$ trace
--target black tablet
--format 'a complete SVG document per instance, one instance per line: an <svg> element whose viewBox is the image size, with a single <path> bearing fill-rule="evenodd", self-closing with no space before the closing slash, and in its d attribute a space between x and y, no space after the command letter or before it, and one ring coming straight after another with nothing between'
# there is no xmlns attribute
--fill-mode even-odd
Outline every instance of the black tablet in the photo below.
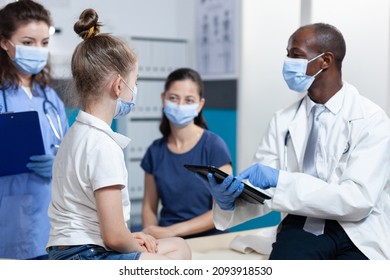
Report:
<svg viewBox="0 0 390 280"><path fill-rule="evenodd" d="M210 173L216 178L217 182L222 182L228 175L228 174L213 166L194 165L186 164L185 163L184 167L192 171L197 173L202 176L207 180L207 174ZM244 183L244 187L243 191L239 197L251 203L259 203L263 204L265 199L270 199L271 197L257 189Z"/></svg>

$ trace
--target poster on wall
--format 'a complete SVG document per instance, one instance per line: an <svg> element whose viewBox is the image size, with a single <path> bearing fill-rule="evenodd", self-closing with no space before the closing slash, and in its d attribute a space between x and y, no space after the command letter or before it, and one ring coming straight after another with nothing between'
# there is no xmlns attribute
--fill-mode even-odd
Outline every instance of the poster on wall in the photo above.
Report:
<svg viewBox="0 0 390 280"><path fill-rule="evenodd" d="M197 64L199 72L204 76L208 76L231 75L235 74L234 31L235 0L198 0L196 9L197 11L196 23L197 49Z"/></svg>

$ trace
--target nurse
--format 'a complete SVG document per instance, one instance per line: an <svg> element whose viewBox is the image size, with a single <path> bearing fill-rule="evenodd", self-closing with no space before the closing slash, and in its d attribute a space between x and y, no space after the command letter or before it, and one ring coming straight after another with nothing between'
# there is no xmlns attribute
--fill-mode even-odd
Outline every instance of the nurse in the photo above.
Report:
<svg viewBox="0 0 390 280"><path fill-rule="evenodd" d="M284 213L271 254L269 259L390 259L390 242L388 236L390 229L390 186L388 182L390 166L390 121L386 114L380 107L361 95L355 87L342 80L342 63L346 50L344 38L338 29L328 24L318 23L301 27L293 33L288 42L283 71L285 80L290 89L305 94L298 102L276 113L270 123L267 132L261 142L255 155L255 163L234 178L230 176L218 185L212 176L209 176L210 188L217 204L214 213L214 218L217 228L224 229L274 210ZM247 179L256 187L269 190L274 197L263 205L253 205L236 198L242 190L242 179Z"/></svg>
<svg viewBox="0 0 390 280"><path fill-rule="evenodd" d="M45 154L32 156L31 161L27 166L32 172L0 177L0 258L31 259L47 259L45 248L48 238L50 226L47 212L51 194L52 163L58 146L61 142L63 134L67 131L68 124L63 103L53 89L49 87L50 77L48 61L49 28L52 24L49 12L41 5L32 1L20 1L10 3L0 10L0 113L11 112L38 111L45 151ZM47 117L44 112L50 113ZM10 147L11 150L19 147ZM27 146L29 140L25 139Z"/></svg>

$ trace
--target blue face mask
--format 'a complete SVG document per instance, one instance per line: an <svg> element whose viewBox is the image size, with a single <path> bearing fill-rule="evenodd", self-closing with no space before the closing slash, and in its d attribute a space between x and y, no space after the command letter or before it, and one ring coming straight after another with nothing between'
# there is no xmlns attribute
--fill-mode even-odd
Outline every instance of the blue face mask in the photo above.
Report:
<svg viewBox="0 0 390 280"><path fill-rule="evenodd" d="M120 98L117 99L116 107L114 115L114 118L116 118L127 115L134 107L136 103L137 94L138 90L136 85L133 90L124 82L128 88L132 91L132 101L127 101Z"/></svg>
<svg viewBox="0 0 390 280"><path fill-rule="evenodd" d="M13 61L18 69L22 72L26 74L36 74L40 72L46 65L48 60L49 52L48 48L29 46L19 45L15 45L9 41L15 48L15 57Z"/></svg>
<svg viewBox="0 0 390 280"><path fill-rule="evenodd" d="M181 105L165 100L164 112L169 121L176 127L181 128L182 128L188 125L194 118L198 116L198 111L199 103L192 104L188 105Z"/></svg>
<svg viewBox="0 0 390 280"><path fill-rule="evenodd" d="M289 88L300 93L305 93L313 83L316 76L324 70L320 69L315 75L311 76L306 75L307 68L307 64L311 62L325 54L323 53L310 60L305 59L293 58L286 57L284 61L283 70L283 75L286 82Z"/></svg>

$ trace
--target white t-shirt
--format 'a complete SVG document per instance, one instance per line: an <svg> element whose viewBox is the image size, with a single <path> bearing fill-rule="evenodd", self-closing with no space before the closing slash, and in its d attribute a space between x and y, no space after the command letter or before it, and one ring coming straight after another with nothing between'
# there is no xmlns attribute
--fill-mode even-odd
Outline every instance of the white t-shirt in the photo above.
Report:
<svg viewBox="0 0 390 280"><path fill-rule="evenodd" d="M52 200L48 211L51 222L50 236L47 246L73 245L94 244L105 247L101 236L94 192L100 188L113 185L123 185L122 196L123 213L126 223L130 220L130 203L127 185L128 179L123 150L128 144L130 139L120 134L116 133L103 121L85 112L80 111L75 122L64 137L53 165Z"/></svg>

